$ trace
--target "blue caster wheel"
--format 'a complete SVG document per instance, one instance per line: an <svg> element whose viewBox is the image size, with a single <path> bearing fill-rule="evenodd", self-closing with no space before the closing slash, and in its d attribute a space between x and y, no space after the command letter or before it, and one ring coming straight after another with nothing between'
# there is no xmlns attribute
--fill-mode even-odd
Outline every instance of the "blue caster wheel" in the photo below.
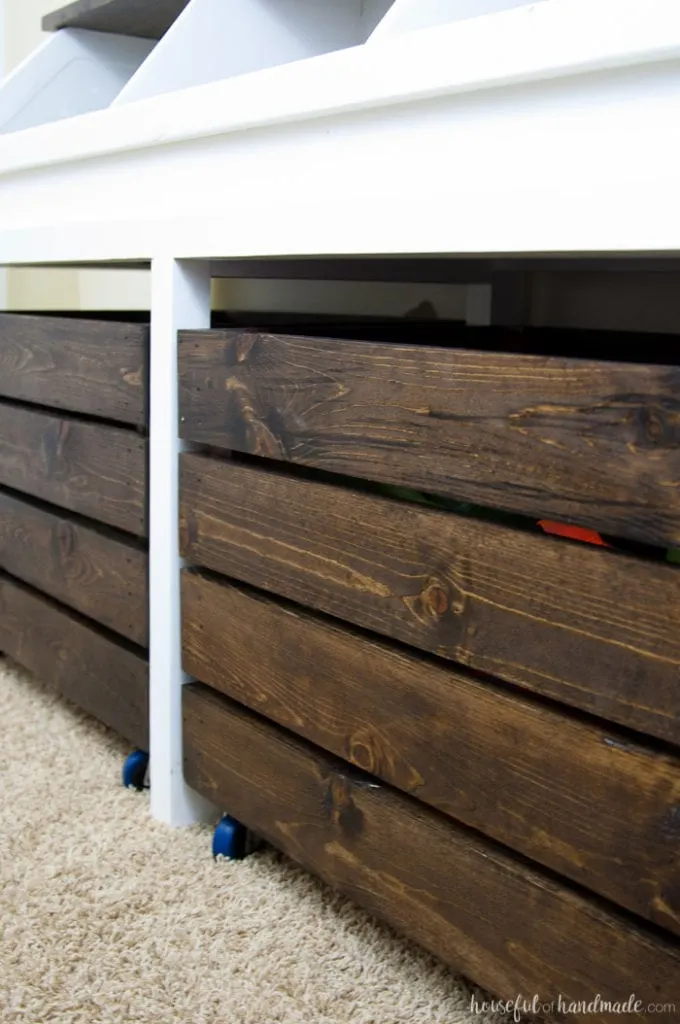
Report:
<svg viewBox="0 0 680 1024"><path fill-rule="evenodd" d="M131 753L125 760L122 771L122 783L125 788L141 791L149 787L148 779L149 755L143 751L137 750Z"/></svg>
<svg viewBox="0 0 680 1024"><path fill-rule="evenodd" d="M239 860L243 859L256 850L261 844L259 838L234 818L225 815L216 826L213 836L212 850L214 859L220 856L233 860Z"/></svg>

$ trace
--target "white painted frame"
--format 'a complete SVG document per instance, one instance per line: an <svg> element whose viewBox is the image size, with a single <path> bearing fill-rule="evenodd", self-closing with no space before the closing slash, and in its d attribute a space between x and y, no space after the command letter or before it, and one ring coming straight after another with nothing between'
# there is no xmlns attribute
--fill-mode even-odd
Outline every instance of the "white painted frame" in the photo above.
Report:
<svg viewBox="0 0 680 1024"><path fill-rule="evenodd" d="M153 262L150 477L151 485L151 734L152 814L176 826L201 818L206 808L182 783L181 762L177 500L176 329L207 326L209 260L258 257L423 254L465 255L680 253L680 146L680 4L673 0L550 0L544 3L448 25L104 111L5 137L0 152L0 265ZM467 314L470 321L512 317L512 309L492 310L488 288L471 294Z"/></svg>
<svg viewBox="0 0 680 1024"><path fill-rule="evenodd" d="M178 404L177 377L178 331L185 329L202 329L211 326L210 269L206 263L190 264L163 255L152 262L151 339L150 343L149 502L149 614L151 808L154 817L176 828L214 815L214 809L186 785L183 775L182 736L182 686L185 681L181 666L180 574L182 564L179 553L178 458L182 446L178 438Z"/></svg>
<svg viewBox="0 0 680 1024"><path fill-rule="evenodd" d="M330 254L676 252L679 246L680 211L676 200L680 153L680 3L666 0L551 0L537 5L470 20L151 99L8 136L0 149L0 262L140 260L168 253L184 258Z"/></svg>

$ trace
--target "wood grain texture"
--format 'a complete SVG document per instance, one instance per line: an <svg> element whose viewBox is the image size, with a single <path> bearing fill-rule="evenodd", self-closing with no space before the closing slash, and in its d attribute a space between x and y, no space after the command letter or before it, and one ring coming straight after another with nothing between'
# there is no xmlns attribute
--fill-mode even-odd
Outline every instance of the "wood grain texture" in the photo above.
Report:
<svg viewBox="0 0 680 1024"><path fill-rule="evenodd" d="M141 646L148 646L148 554L139 544L91 527L82 522L39 507L0 490L0 568Z"/></svg>
<svg viewBox="0 0 680 1024"><path fill-rule="evenodd" d="M42 21L43 31L53 31L63 28L75 28L155 39L160 39L187 5L188 0L76 0L71 3L45 16Z"/></svg>
<svg viewBox="0 0 680 1024"><path fill-rule="evenodd" d="M146 461L147 441L133 431L45 413L0 403L0 484L4 485L107 524L138 535L146 534Z"/></svg>
<svg viewBox="0 0 680 1024"><path fill-rule="evenodd" d="M496 676L631 728L680 744L680 575L675 568L410 504L199 455L181 456L180 514L182 554L188 560L388 636Z"/></svg>
<svg viewBox="0 0 680 1024"><path fill-rule="evenodd" d="M147 382L148 328L139 325L22 315L0 314L0 395L43 406L83 413L141 427L147 423Z"/></svg>
<svg viewBox="0 0 680 1024"><path fill-rule="evenodd" d="M656 544L680 544L680 368L581 361L569 359L223 331L182 333L180 351L180 426L182 437L206 444L440 494L542 518L557 519Z"/></svg>
<svg viewBox="0 0 680 1024"><path fill-rule="evenodd" d="M295 860L499 997L514 998L518 992L538 994L544 999L592 1000L598 992L606 999L625 999L632 991L644 1002L680 1002L680 947L523 863L414 800L381 785L206 688L192 684L184 688L185 774L190 785L257 831ZM638 1019L676 1024L677 1014L669 1011ZM569 1019L586 1024L593 1016L577 1012ZM620 1021L620 1015L602 1015L597 1020Z"/></svg>
<svg viewBox="0 0 680 1024"><path fill-rule="evenodd" d="M101 633L75 614L16 582L0 575L0 650L33 673L43 682L53 686L68 699L119 733L133 745L148 751L148 663L141 655Z"/></svg>
<svg viewBox="0 0 680 1024"><path fill-rule="evenodd" d="M188 673L324 748L465 823L645 917L680 934L680 758L659 754L613 731L579 721L496 688L250 592L185 572L182 585L183 666Z"/></svg>

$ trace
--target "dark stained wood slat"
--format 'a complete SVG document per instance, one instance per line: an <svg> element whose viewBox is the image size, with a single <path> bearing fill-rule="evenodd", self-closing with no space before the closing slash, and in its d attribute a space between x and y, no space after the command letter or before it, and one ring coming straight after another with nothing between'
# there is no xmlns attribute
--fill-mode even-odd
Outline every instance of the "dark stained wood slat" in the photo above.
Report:
<svg viewBox="0 0 680 1024"><path fill-rule="evenodd" d="M585 361L533 356L224 331L183 332L180 350L180 429L184 438L220 447L388 483L407 486L541 518L558 519L653 543L680 545L680 443L680 368ZM465 345L465 333L451 335Z"/></svg>
<svg viewBox="0 0 680 1024"><path fill-rule="evenodd" d="M43 509L0 491L0 568L142 646L148 645L148 554L141 546L92 528L78 521Z"/></svg>
<svg viewBox="0 0 680 1024"><path fill-rule="evenodd" d="M680 744L680 575L675 568L421 507L199 455L181 456L181 547L185 559L399 640L676 744Z"/></svg>
<svg viewBox="0 0 680 1024"><path fill-rule="evenodd" d="M92 415L142 427L147 423L146 406L148 328L140 325L22 315L0 314L0 395L40 405Z"/></svg>
<svg viewBox="0 0 680 1024"><path fill-rule="evenodd" d="M109 525L140 535L146 534L146 441L133 431L44 413L0 403L0 483Z"/></svg>
<svg viewBox="0 0 680 1024"><path fill-rule="evenodd" d="M615 731L585 723L418 658L257 595L185 572L182 587L183 665L188 673L329 751L658 924L680 933L680 758L665 756L621 737Z"/></svg>
<svg viewBox="0 0 680 1024"><path fill-rule="evenodd" d="M43 18L42 25L44 31L53 31L63 28L76 28L155 39L160 39L175 21L187 4L187 0L125 0L77 0L49 14Z"/></svg>
<svg viewBox="0 0 680 1024"><path fill-rule="evenodd" d="M633 992L643 1003L680 1002L680 948L522 863L413 800L370 780L204 687L191 684L184 688L185 775L189 784L247 824L301 864L498 996L513 1000L518 992L537 993L544 1000L592 1000L598 992L604 999L621 1000ZM676 1011L641 1016L639 1020L676 1024ZM594 1017L577 1011L568 1019L585 1024ZM620 1015L605 1014L597 1020L620 1021Z"/></svg>
<svg viewBox="0 0 680 1024"><path fill-rule="evenodd" d="M53 686L68 699L119 733L131 743L143 749L148 750L148 663L142 656L104 636L73 613L7 578L0 577L0 650L32 672L43 682Z"/></svg>

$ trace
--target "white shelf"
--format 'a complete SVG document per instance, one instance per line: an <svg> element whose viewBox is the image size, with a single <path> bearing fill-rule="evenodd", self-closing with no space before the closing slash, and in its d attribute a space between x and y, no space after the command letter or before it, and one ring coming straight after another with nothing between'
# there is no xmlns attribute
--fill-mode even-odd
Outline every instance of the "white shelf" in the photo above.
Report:
<svg viewBox="0 0 680 1024"><path fill-rule="evenodd" d="M121 106L5 137L0 152L0 261L10 263L145 260L170 251L183 258L315 255L667 252L679 249L677 125L680 121L680 5L671 0L551 0L545 3L435 28Z"/></svg>

